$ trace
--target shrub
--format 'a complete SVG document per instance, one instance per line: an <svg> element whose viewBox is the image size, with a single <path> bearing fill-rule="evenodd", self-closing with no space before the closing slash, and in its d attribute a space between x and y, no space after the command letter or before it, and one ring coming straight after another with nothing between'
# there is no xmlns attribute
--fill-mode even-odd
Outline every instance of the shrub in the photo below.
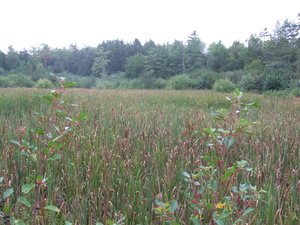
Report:
<svg viewBox="0 0 300 225"><path fill-rule="evenodd" d="M218 73L215 72L211 70L205 69L198 69L190 74L190 78L195 80L197 84L197 88L200 89L212 89L213 85L218 78Z"/></svg>
<svg viewBox="0 0 300 225"><path fill-rule="evenodd" d="M300 88L296 88L298 89L293 89L292 91L292 95L296 97L300 97Z"/></svg>
<svg viewBox="0 0 300 225"><path fill-rule="evenodd" d="M41 78L43 79L39 79L35 85L36 88L40 88L47 89L54 87L53 86L52 82L48 79L46 78Z"/></svg>
<svg viewBox="0 0 300 225"><path fill-rule="evenodd" d="M167 81L165 79L161 78L157 78L155 81L155 88L160 89L164 89L166 87L167 83Z"/></svg>
<svg viewBox="0 0 300 225"><path fill-rule="evenodd" d="M191 79L186 75L177 75L169 79L169 85L171 89L182 90L191 89L195 89L197 86L197 84L195 80Z"/></svg>
<svg viewBox="0 0 300 225"><path fill-rule="evenodd" d="M290 75L294 73L293 72L291 63L283 61L279 61L275 62L272 62L266 65L263 72L261 76L262 90L262 91L273 90L284 90L289 87Z"/></svg>
<svg viewBox="0 0 300 225"><path fill-rule="evenodd" d="M264 66L261 60L259 59L255 59L257 60L254 60L250 63L245 65L244 68L245 70L249 70L262 71L264 67Z"/></svg>
<svg viewBox="0 0 300 225"><path fill-rule="evenodd" d="M240 82L239 81L237 87L243 91L250 91L255 90L257 89L256 80L254 76L250 74L245 74L247 75L242 76L242 78Z"/></svg>
<svg viewBox="0 0 300 225"><path fill-rule="evenodd" d="M34 83L30 77L19 74L10 74L8 77L8 78L11 82L12 83L12 87L33 87L34 85Z"/></svg>
<svg viewBox="0 0 300 225"><path fill-rule="evenodd" d="M223 79L220 79L215 82L213 86L213 90L217 91L218 92L222 92L227 93L232 92L235 88L235 84L232 82L227 78Z"/></svg>
<svg viewBox="0 0 300 225"><path fill-rule="evenodd" d="M11 87L12 86L12 82L10 81L8 77L0 77L0 87Z"/></svg>

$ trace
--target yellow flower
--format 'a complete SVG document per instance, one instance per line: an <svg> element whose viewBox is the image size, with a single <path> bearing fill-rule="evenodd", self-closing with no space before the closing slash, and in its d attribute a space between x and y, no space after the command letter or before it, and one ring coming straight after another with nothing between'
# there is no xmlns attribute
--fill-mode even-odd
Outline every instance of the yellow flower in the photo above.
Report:
<svg viewBox="0 0 300 225"><path fill-rule="evenodd" d="M217 209L221 209L225 207L226 207L226 203L218 203L216 206Z"/></svg>
<svg viewBox="0 0 300 225"><path fill-rule="evenodd" d="M165 213L169 212L169 208L167 207L169 207L169 203L167 202L168 203L164 203L164 208L161 206L160 206L156 208L153 208L157 211L159 211L157 213L165 214ZM157 217L161 217L159 214Z"/></svg>

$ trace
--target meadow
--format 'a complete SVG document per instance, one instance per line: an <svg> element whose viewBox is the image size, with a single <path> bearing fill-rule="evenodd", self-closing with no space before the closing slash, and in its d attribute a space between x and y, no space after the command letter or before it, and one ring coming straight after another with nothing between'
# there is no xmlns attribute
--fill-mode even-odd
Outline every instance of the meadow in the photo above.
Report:
<svg viewBox="0 0 300 225"><path fill-rule="evenodd" d="M63 98L68 102L77 104L80 106L67 108L71 112L78 115L85 108L87 116L71 134L58 140L64 146L59 149L62 158L47 164L47 200L60 209L60 213L49 211L43 219L36 223L32 222L32 209L15 201L21 194L20 187L35 169L35 163L20 154L20 150L11 140L19 141L26 140L31 141L38 138L31 130L36 128L38 119L34 112L40 112L45 116L49 115L52 105L38 96L42 94L47 94L49 90L7 88L0 91L0 175L3 179L0 189L13 188L14 192L5 203L11 206L11 215L23 220L25 224L68 224L94 224L111 220L116 221L124 217L123 224L159 224L163 223L154 211L156 197L164 202L176 199L179 205L173 215L179 224L191 224L189 219L192 213L185 192L190 185L183 180L182 170L193 172L198 170L202 155L210 154L211 149L206 146L204 138L193 132L208 127L214 127L215 123L212 119L211 110L220 108L229 109L231 104L224 98L232 94L222 94L211 91L127 90L88 90L71 88L66 91ZM288 97L281 98L248 93L243 97L245 102L258 102L261 107L250 109L244 117L251 121L259 121L256 125L249 128L254 135L239 135L229 153L231 157L224 162L226 167L239 160L246 160L253 170L249 176L252 185L266 191L250 215L252 219L246 224L291 225L300 223L300 163L300 99ZM27 199L34 198L33 194L25 196Z"/></svg>

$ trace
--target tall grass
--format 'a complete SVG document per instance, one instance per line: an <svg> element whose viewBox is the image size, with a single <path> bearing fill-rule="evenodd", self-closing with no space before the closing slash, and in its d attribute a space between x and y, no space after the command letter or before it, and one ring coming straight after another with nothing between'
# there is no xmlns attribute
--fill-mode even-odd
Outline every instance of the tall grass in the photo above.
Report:
<svg viewBox="0 0 300 225"><path fill-rule="evenodd" d="M210 150L204 145L204 141L193 133L194 130L200 130L211 125L210 109L227 108L231 105L225 99L226 94L219 94L209 91L125 91L103 90L99 91L70 89L65 96L78 105L78 114L83 108L87 111L88 119L83 121L79 130L70 138L61 138L64 147L61 159L48 165L47 171L51 171L50 177L51 181L48 187L52 203L62 210L58 216L50 213L50 224L63 224L67 219L74 224L91 224L108 219L116 219L126 216L125 224L160 224L153 212L155 198L160 197L166 200L176 199L179 203L179 208L176 213L177 220L182 224L189 224L186 200L183 191L187 188L179 170L195 171L199 164L200 156ZM259 101L261 109L249 111L247 118L261 122L252 130L254 137L238 137L237 144L232 151L237 158L246 159L256 171L252 174L253 185L268 191L258 209L254 214L254 224L299 224L300 188L299 175L300 147L300 101L296 98L282 99L251 94L245 94L245 101ZM18 192L21 181L28 176L30 164L19 153L19 149L10 143L10 139L19 140L33 138L30 130L36 126L36 119L32 112L37 111L47 114L50 106L38 96L41 91L24 89L0 89L0 162L0 177L5 177L5 185L13 187ZM16 216L24 218L28 223L32 214L24 208L17 207L14 212Z"/></svg>

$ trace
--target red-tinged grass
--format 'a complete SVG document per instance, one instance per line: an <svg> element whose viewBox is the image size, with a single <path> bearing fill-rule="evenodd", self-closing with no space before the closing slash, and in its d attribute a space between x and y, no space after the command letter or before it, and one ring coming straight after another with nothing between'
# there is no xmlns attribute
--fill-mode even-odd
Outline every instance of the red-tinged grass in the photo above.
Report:
<svg viewBox="0 0 300 225"><path fill-rule="evenodd" d="M186 199L183 193L187 186L179 170L193 171L199 166L201 155L205 155L210 149L204 146L204 140L193 133L194 130L201 130L205 127L214 127L209 110L231 106L225 98L231 94L220 94L210 91L125 91L68 89L66 96L67 100L80 106L71 110L79 113L82 108L86 109L88 118L81 123L79 128L71 137L60 140L66 146L61 149L62 159L47 165L51 182L48 186L51 202L61 209L60 215L51 215L52 224L68 220L76 224L95 224L97 220L103 222L107 219L114 219L126 216L126 224L159 224L153 212L155 198L160 197L166 201L176 199L179 203L179 208L176 212L177 219L182 224L189 224ZM296 224L300 221L295 219L294 215L299 217L300 191L299 175L300 147L300 111L299 100L294 98L283 99L245 93L245 102L258 101L262 107L250 111L245 118L251 121L260 121L251 131L256 135L250 137L246 135L237 137L235 146L231 149L232 161L246 159L256 171L252 175L252 184L267 191L258 209L253 215L254 220L251 224ZM34 110L48 115L50 105L46 101L38 97L39 93L47 94L47 91L20 89L0 89L0 116L1 148L0 163L1 176L5 176L5 183L11 186L17 191L32 166L25 157L18 154L19 150L10 140L34 139L29 129L36 127L36 118L33 114ZM24 212L15 212L16 216L24 216ZM30 221L30 212L27 210L27 216Z"/></svg>

